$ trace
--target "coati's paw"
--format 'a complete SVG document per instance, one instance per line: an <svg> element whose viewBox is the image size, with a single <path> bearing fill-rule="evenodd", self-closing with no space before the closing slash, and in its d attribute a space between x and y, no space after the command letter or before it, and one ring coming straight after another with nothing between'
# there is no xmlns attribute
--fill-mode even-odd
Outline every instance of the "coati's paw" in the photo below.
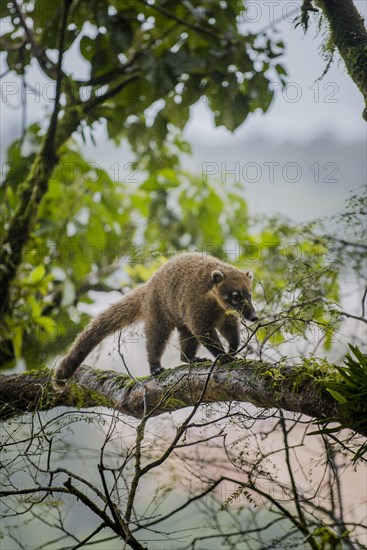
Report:
<svg viewBox="0 0 367 550"><path fill-rule="evenodd" d="M234 361L234 357L232 355L228 354L223 354L219 356L217 364L222 365L229 363Z"/></svg>
<svg viewBox="0 0 367 550"><path fill-rule="evenodd" d="M64 391L65 388L67 384L67 379L60 379L53 376L51 382L52 382L52 386L54 390L60 392Z"/></svg>
<svg viewBox="0 0 367 550"><path fill-rule="evenodd" d="M152 366L150 368L151 373L153 376L157 376L161 374L165 369L159 364Z"/></svg>

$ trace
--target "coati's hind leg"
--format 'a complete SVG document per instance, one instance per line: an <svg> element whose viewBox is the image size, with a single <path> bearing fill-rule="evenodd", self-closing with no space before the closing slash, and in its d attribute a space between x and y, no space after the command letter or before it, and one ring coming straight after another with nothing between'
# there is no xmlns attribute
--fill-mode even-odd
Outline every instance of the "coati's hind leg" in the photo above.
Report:
<svg viewBox="0 0 367 550"><path fill-rule="evenodd" d="M146 345L150 370L153 375L158 375L165 370L161 365L161 358L166 345L173 328L163 316L156 316L151 319L146 320L145 326L146 332Z"/></svg>
<svg viewBox="0 0 367 550"><path fill-rule="evenodd" d="M239 321L238 317L234 315L226 315L223 320L222 324L219 328L220 332L224 338L228 341L229 347L229 353L234 354L238 350L240 340Z"/></svg>
<svg viewBox="0 0 367 550"><path fill-rule="evenodd" d="M200 343L199 341L187 327L184 326L179 328L181 352L181 361L188 362L194 362L207 361L207 359L200 358L196 356L197 349Z"/></svg>

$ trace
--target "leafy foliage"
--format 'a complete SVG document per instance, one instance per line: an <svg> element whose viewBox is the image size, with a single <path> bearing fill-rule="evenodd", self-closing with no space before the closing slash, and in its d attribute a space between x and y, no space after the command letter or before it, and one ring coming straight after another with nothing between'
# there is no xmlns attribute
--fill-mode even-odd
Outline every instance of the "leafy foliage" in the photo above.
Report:
<svg viewBox="0 0 367 550"><path fill-rule="evenodd" d="M334 332L338 325L339 317L336 311L336 304L339 298L339 277L336 257L331 254L326 242L321 242L317 235L317 227L297 226L290 220L279 217L263 219L257 232L253 231L251 237L243 248L243 265L253 265L256 272L255 302L263 320L256 331L257 348L260 354L272 351L279 346L278 359L290 352L283 345L296 345L303 342L321 340L325 349L331 349Z"/></svg>
<svg viewBox="0 0 367 550"><path fill-rule="evenodd" d="M233 132L254 109L267 110L271 102L270 79L278 74L275 65L280 66L277 58L282 54L283 45L264 34L260 36L245 32L241 23L246 7L236 0L221 3L196 1L180 3L174 2L118 1L109 1L75 2L71 4L65 49L71 55L78 51L87 66L89 75L84 79L69 78L65 86L66 106L95 99L116 84L119 90L101 104L97 99L94 108L86 113L84 119L89 127L95 120L106 120L109 137L116 140L127 137L132 148L143 158L150 149L149 159L158 163L163 143L170 140L171 127L182 129L188 120L190 107L206 94L217 125L223 125ZM36 54L41 68L49 78L54 78L55 67L46 52L58 49L58 34L63 3L38 2L22 2L22 9L27 18L27 23L35 34L37 44L32 53ZM2 17L8 16L13 29L2 36L2 46L9 69L19 74L25 74L32 60L31 49L26 46L26 36L18 10L9 2L3 9ZM67 57L63 72L69 77L67 60L71 58Z"/></svg>
<svg viewBox="0 0 367 550"><path fill-rule="evenodd" d="M357 346L349 345L350 353L346 354L345 361L345 366L335 366L341 377L341 382L330 384L327 390L342 406L343 414L348 420L352 419L353 425L358 429L367 431L367 357ZM354 460L356 460L362 456L367 452L367 442L365 442L355 455Z"/></svg>

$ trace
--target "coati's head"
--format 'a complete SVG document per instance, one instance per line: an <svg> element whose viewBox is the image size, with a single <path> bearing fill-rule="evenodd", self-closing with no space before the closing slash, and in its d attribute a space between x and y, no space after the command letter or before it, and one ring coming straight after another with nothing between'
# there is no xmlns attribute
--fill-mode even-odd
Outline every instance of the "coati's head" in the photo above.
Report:
<svg viewBox="0 0 367 550"><path fill-rule="evenodd" d="M251 298L253 274L249 271L245 273L238 270L229 271L225 273L217 269L210 274L214 285L213 289L222 302L228 306L228 308L232 308L238 311L248 320L253 322L258 320L258 317L252 303Z"/></svg>

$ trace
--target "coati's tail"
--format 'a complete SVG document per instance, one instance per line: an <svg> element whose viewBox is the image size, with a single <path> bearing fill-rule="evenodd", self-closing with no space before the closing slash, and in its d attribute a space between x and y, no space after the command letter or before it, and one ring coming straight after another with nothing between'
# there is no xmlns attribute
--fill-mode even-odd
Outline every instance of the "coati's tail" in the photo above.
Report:
<svg viewBox="0 0 367 550"><path fill-rule="evenodd" d="M54 370L53 379L53 385L55 389L64 389L67 380L71 377L77 368L89 353L105 338L109 335L139 320L142 315L142 307L145 291L144 286L133 290L116 303L100 314L88 324L84 330L80 333L69 349L68 353Z"/></svg>

